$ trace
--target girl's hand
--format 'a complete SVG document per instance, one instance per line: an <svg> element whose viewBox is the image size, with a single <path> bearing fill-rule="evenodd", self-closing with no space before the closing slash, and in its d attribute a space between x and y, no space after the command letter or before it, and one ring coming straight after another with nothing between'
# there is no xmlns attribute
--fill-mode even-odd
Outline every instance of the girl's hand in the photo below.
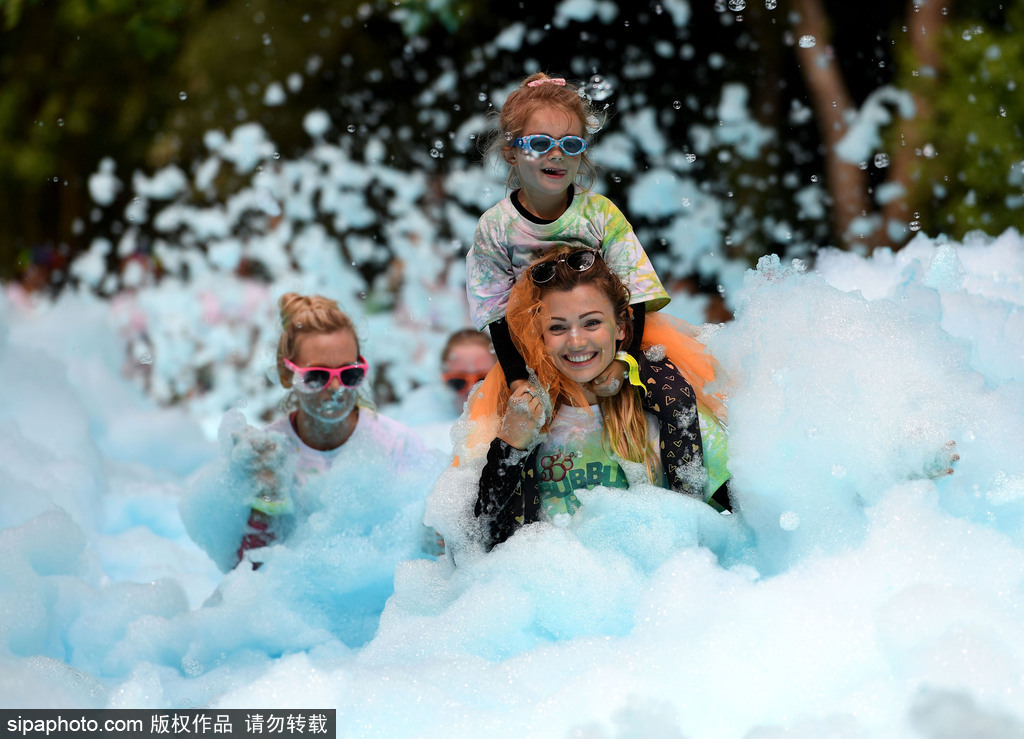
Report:
<svg viewBox="0 0 1024 739"><path fill-rule="evenodd" d="M589 383L590 390L598 397L610 397L616 395L621 389L623 384L628 382L628 365L622 360L614 359L607 368Z"/></svg>
<svg viewBox="0 0 1024 739"><path fill-rule="evenodd" d="M510 445L521 450L527 450L544 422L543 404L531 386L525 384L514 391L509 399L507 407L499 429L498 437Z"/></svg>

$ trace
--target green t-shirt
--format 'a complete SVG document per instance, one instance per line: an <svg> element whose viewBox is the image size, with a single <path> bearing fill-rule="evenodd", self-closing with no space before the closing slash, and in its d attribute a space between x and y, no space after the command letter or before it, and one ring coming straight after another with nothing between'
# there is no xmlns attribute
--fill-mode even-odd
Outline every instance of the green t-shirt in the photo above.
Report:
<svg viewBox="0 0 1024 739"><path fill-rule="evenodd" d="M566 406L559 408L551 424L549 436L540 444L537 456L537 469L543 510L550 519L559 514L573 514L580 506L580 501L573 492L580 489L591 489L599 485L614 488L628 488L629 484L621 467L602 444L603 423L599 406L595 405L588 410ZM657 448L659 436L658 425L653 415L647 414L647 420L653 448Z"/></svg>

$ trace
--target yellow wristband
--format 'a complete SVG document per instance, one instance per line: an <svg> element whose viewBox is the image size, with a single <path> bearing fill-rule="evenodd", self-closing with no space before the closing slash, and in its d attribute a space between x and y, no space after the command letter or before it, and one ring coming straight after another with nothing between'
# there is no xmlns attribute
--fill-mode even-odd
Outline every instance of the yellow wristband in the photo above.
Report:
<svg viewBox="0 0 1024 739"><path fill-rule="evenodd" d="M639 368L637 360L627 352L620 351L615 354L615 358L626 363L628 367L628 377L630 384L640 388L646 396L648 390L641 380L639 374Z"/></svg>

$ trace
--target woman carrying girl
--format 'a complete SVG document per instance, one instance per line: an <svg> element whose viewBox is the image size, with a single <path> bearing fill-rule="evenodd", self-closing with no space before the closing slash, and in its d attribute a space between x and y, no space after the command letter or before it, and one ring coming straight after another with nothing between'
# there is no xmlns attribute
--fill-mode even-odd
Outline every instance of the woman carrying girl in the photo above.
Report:
<svg viewBox="0 0 1024 739"><path fill-rule="evenodd" d="M640 387L642 407L655 415L660 425L660 458L668 487L699 496L703 491L697 472L703 460L700 414L725 421L723 404L702 389L714 379L713 362L693 336L693 327L671 325L657 313L670 299L627 220L611 201L589 189L596 172L587 155L590 132L598 129L598 120L582 93L564 80L539 73L527 78L507 99L500 112L500 130L505 133L492 147L509 166L508 184L512 193L481 216L467 260L467 287L471 316L478 329L488 326L503 375L491 374L482 391L493 395L505 382L515 392L527 384L529 365L512 340L505 314L513 285L539 257L559 247L571 247L563 262L571 270L586 271L595 252L629 290L631 338L600 373L590 380L589 391L599 398L617 394L625 384ZM658 350L646 356L641 348L662 345L669 350L668 359ZM698 397L712 400L698 405Z"/></svg>
<svg viewBox="0 0 1024 739"><path fill-rule="evenodd" d="M618 394L602 397L593 392L593 383L614 363L619 347L632 342L631 293L595 251L587 269L572 269L566 258L579 251L563 247L548 253L523 272L511 292L506 317L514 343L538 378L537 386L525 384L514 390L501 388L496 406L503 411L480 478L474 514L483 522L485 545L488 549L512 535L520 526L559 514L572 514L580 505L573 491L598 486L629 488L629 476L619 461L636 463L628 466L643 471L643 481L664 487L666 478L659 451L661 432L656 418L642 409L642 388L628 385ZM709 472L700 496L709 503L728 475L722 466ZM698 402L713 407L717 400L698 390ZM487 405L487 396L477 395L471 402ZM710 439L710 448L717 449L724 439Z"/></svg>

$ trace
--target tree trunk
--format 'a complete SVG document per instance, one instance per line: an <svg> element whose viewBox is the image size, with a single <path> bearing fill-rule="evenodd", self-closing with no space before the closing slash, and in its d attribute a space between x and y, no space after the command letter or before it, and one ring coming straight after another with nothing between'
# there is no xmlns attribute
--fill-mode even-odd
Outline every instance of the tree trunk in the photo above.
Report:
<svg viewBox="0 0 1024 739"><path fill-rule="evenodd" d="M868 193L869 182L867 172L854 163L843 160L836 153L837 145L848 130L847 117L855 113L857 109L834 57L827 17L821 0L792 0L792 6L796 14L793 29L797 39L797 60L811 99L825 149L826 181L833 207L832 214L833 225L841 246L848 248L856 244L864 244L872 248L879 244L881 236L878 224L869 222L866 217L875 212Z"/></svg>
<svg viewBox="0 0 1024 739"><path fill-rule="evenodd" d="M916 162L926 144L921 123L930 119L933 113L929 99L916 88L913 92L915 108L914 118L898 120L894 148L890 155L890 165L886 181L902 185L905 195L882 205L883 217L890 235L898 234L901 224L904 236L894 247L902 246L912 233L909 224L917 218L908 205L915 190ZM937 84L941 62L939 44L946 21L942 10L953 5L951 0L907 0L906 25L913 57L913 68L925 88Z"/></svg>

